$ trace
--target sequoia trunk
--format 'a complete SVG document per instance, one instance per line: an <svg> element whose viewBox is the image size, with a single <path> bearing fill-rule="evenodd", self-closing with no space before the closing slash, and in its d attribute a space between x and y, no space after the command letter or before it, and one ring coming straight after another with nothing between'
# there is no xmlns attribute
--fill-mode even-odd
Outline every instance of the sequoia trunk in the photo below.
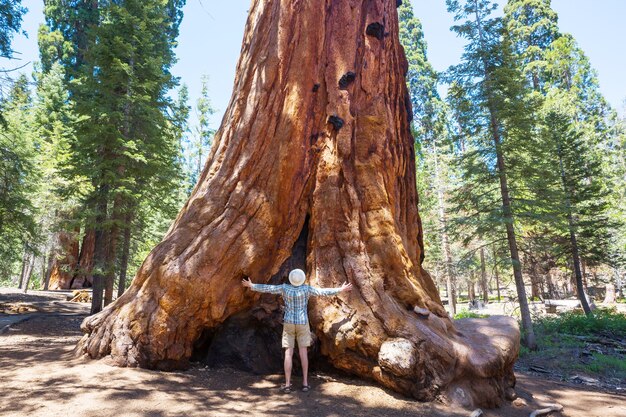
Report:
<svg viewBox="0 0 626 417"><path fill-rule="evenodd" d="M109 355L115 364L166 369L186 366L196 346L212 343L226 327L242 325L253 310L255 317L281 316L276 298L249 292L240 283L247 275L256 283L276 282L291 265L303 264L311 286L334 287L345 281L353 282L354 290L331 299L311 299L308 314L322 354L335 367L373 379L397 391L426 400L445 393L466 405L496 406L514 384L512 367L519 348L519 329L512 318L492 318L490 322L467 319L453 324L446 314L433 281L422 268L423 250L421 225L417 209L413 139L410 133L410 103L404 78L408 66L398 39L396 1L302 1L252 0L232 97L198 183L162 242L147 257L127 291L109 307L84 321L79 351L96 358ZM416 306L428 308L433 313L421 318L412 309ZM252 363L267 351L243 358Z"/></svg>
<svg viewBox="0 0 626 417"><path fill-rule="evenodd" d="M92 228L87 228L84 235L79 256L78 267L71 285L71 288L80 288L89 287L93 285L92 273L95 247L95 230Z"/></svg>
<svg viewBox="0 0 626 417"><path fill-rule="evenodd" d="M48 281L48 288L52 290L65 289L69 289L78 264L79 250L79 242L78 235L79 231L66 231L62 230L57 233L55 246L49 255L51 259L50 274Z"/></svg>

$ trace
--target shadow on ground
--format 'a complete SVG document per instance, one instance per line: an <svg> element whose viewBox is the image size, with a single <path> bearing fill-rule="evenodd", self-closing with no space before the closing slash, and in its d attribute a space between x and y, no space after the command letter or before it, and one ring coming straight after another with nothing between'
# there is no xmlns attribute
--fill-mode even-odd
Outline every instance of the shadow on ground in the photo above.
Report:
<svg viewBox="0 0 626 417"><path fill-rule="evenodd" d="M41 314L26 321L12 325L7 333L0 335L0 397L7 399L0 403L0 417L63 417L70 415L85 417L107 416L156 417L236 416L243 415L266 416L356 416L441 417L469 416L469 411L450 408L438 403L419 403L383 389L372 383L336 374L312 372L311 383L313 390L306 393L299 391L287 395L278 390L283 380L281 375L259 376L227 368L210 369L198 366L187 371L167 373L147 370L111 367L103 361L92 361L73 357L73 349L81 334L79 328L82 316L61 316ZM616 417L626 415L626 397L590 391L551 381L544 381L521 375L518 391L529 405L517 407L510 404L498 410L485 410L485 416L525 417L539 405L557 401L565 406L564 413L551 415ZM300 384L300 377L295 377L295 385Z"/></svg>

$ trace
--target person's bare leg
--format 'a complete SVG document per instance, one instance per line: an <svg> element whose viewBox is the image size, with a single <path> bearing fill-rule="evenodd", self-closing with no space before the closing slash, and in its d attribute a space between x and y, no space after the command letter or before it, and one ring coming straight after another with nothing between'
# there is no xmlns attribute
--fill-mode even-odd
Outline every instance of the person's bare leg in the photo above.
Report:
<svg viewBox="0 0 626 417"><path fill-rule="evenodd" d="M303 377L303 386L308 386L308 356L307 347L299 347L299 354L302 367Z"/></svg>
<svg viewBox="0 0 626 417"><path fill-rule="evenodd" d="M286 348L285 352L284 367L286 383L285 384L287 387L291 385L292 359L292 357L294 352L294 348Z"/></svg>

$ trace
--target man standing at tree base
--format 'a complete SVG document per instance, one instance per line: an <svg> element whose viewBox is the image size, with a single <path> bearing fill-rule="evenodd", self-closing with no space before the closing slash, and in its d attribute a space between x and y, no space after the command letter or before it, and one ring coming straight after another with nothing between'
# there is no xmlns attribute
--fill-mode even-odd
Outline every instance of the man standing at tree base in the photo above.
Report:
<svg viewBox="0 0 626 417"><path fill-rule="evenodd" d="M289 275L289 284L274 285L256 284L252 283L249 278L241 281L243 285L257 292L276 294L281 294L285 302L285 309L282 339L282 347L286 349L284 363L285 377L286 381L282 391L287 393L292 391L291 377L293 353L297 342L303 373L303 384L302 389L305 393L311 389L308 383L308 354L307 349L311 344L311 336L308 318L307 306L310 296L331 296L343 291L350 291L353 285L345 282L341 287L324 289L303 285L306 278L304 271L300 269L293 269Z"/></svg>

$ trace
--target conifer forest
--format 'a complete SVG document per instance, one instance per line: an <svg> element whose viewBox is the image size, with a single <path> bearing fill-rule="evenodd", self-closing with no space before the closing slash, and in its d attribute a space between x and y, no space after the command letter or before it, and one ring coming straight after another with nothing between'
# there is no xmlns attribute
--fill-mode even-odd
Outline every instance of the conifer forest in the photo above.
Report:
<svg viewBox="0 0 626 417"><path fill-rule="evenodd" d="M462 54L445 70L436 70L428 57L442 44L427 44L419 0L251 0L231 97L219 124L208 73L192 81L201 88L191 95L187 80L176 73L181 29L191 0L43 0L43 15L36 34L23 28L35 1L0 0L0 353L0 374L24 360L61 379L62 368L93 367L73 380L72 393L95 382L87 373L108 372L97 400L104 404L108 388L134 380L157 387L155 377L132 373L134 367L163 371L163 395L146 388L147 408L133 408L134 393L125 398L128 415L271 415L286 403L287 415L430 415L434 416L623 415L626 369L626 95L620 108L606 98L594 63L574 35L563 30L552 0L432 0L445 5L451 33L463 43ZM255 295L240 284L248 276L254 283L282 285L293 267L305 271L308 286L332 288L351 282L353 289L334 298L312 298L307 307L313 340L310 350L312 392L287 394L271 391L283 369L282 332L283 301L273 295ZM39 382L25 373L8 384L19 399L0 411L0 416L64 415L54 399L25 396ZM14 44L20 35L37 44L39 58L26 67ZM169 388L179 376L190 389L178 405ZM89 401L77 395L78 415L112 415L90 409ZM213 20L214 1L196 0ZM245 399L228 396L241 383ZM206 48L215 66L221 65L218 53ZM294 368L296 381L303 364L299 358ZM59 352L33 350L38 344ZM358 386L345 374L361 378Z"/></svg>

